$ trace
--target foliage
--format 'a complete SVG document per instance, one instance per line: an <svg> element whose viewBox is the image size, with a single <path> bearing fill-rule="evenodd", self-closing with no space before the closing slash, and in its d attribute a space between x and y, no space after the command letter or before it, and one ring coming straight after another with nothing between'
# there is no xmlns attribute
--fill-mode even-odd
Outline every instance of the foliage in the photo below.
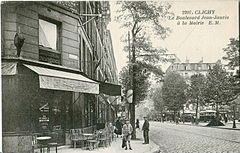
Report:
<svg viewBox="0 0 240 153"><path fill-rule="evenodd" d="M206 88L204 96L207 102L218 104L228 104L228 102L232 101L234 96L234 95L231 88L232 84L231 81L231 77L226 71L220 64L216 64L209 72L208 76L207 74Z"/></svg>
<svg viewBox="0 0 240 153"><path fill-rule="evenodd" d="M230 39L230 43L227 47L223 49L226 53L226 56L223 57L223 59L228 61L227 67L228 65L232 70L237 69L238 69L237 74L236 76L232 76L230 79L232 80L230 80L232 84L233 91L235 95L239 95L240 93L240 79L239 62L240 59L239 54L240 54L239 49L239 37L237 38L232 38Z"/></svg>
<svg viewBox="0 0 240 153"><path fill-rule="evenodd" d="M198 110L199 106L203 105L205 101L204 100L204 94L206 86L206 77L205 79L204 75L200 74L195 74L191 76L190 80L190 84L187 91L187 96L190 103L195 104L196 104L196 120L197 118ZM197 123L197 120L196 121Z"/></svg>
<svg viewBox="0 0 240 153"><path fill-rule="evenodd" d="M226 48L222 49L224 50L225 53L226 51L226 56L223 57L223 59L228 61L228 66L233 69L238 66L239 66L239 53L240 55L239 50L239 37L237 38L231 38L230 40L230 44L228 44Z"/></svg>
<svg viewBox="0 0 240 153"><path fill-rule="evenodd" d="M167 17L168 16L173 14L168 10L172 7L171 6L170 4L166 2L148 1L118 1L117 4L120 4L121 8L118 11L119 14L117 18L119 20L125 21L124 22L123 26L128 28L132 30L132 35L137 35L138 33L139 32L145 28L146 29L150 27L154 30L156 35L160 36L161 38L165 38L169 35L170 29L162 26L161 21L164 21Z"/></svg>
<svg viewBox="0 0 240 153"><path fill-rule="evenodd" d="M150 38L145 35L137 35L135 39L136 40L134 44L135 46L135 51L136 57L138 61L144 61L149 63L153 63L153 64L161 62L165 62L168 60L163 56L167 51L167 49L161 48L157 48L153 47L152 42L151 43ZM129 46L124 46L124 51L128 52L129 50ZM127 43L127 40L123 40L123 41Z"/></svg>
<svg viewBox="0 0 240 153"><path fill-rule="evenodd" d="M162 89L162 96L165 106L167 106L169 110L177 111L181 109L184 103L186 103L186 93L187 85L183 77L179 74L175 72L169 72L171 73L167 74L164 80L163 86Z"/></svg>
<svg viewBox="0 0 240 153"><path fill-rule="evenodd" d="M151 35L151 32L155 32L155 35L163 39L167 37L170 32L170 28L162 26L162 21L168 16L173 14L168 11L171 7L170 3L162 2L157 2L149 1L151 2L143 1L118 1L117 3L122 7L118 11L118 15L117 20L123 23L122 26L126 28L131 31L132 37L131 41L132 51L137 55L133 55L140 61L145 61L153 63L166 60L160 56L165 53L166 49L159 48L159 49L153 47L149 37L147 36ZM126 46L124 50L129 52L129 46Z"/></svg>
<svg viewBox="0 0 240 153"><path fill-rule="evenodd" d="M162 94L162 89L160 85L159 87L155 88L151 97L154 103L154 109L159 112L162 112L164 108L164 104Z"/></svg>
<svg viewBox="0 0 240 153"><path fill-rule="evenodd" d="M150 83L148 79L150 74L144 71L145 68L141 62L137 62L135 72L137 74L136 77L136 89L135 87L136 93L136 100L137 104L144 100L148 93L148 89L150 85ZM128 65L123 68L120 73L120 84L122 85L123 89L123 94L126 96L127 91L130 89L132 89L131 79L132 75L131 76L132 72L130 70L130 76L129 73L129 66L131 65Z"/></svg>
<svg viewBox="0 0 240 153"><path fill-rule="evenodd" d="M195 74L191 76L190 80L190 84L187 91L187 94L189 102L191 103L198 104L196 103L204 104L204 93L206 86L206 79L204 75L200 74Z"/></svg>

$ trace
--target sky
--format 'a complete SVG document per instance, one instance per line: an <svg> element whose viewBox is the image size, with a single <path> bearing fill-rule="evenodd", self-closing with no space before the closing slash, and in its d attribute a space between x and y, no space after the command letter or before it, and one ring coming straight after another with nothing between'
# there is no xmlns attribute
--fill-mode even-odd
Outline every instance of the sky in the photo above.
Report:
<svg viewBox="0 0 240 153"><path fill-rule="evenodd" d="M179 59L184 63L187 58L191 62L199 62L202 58L204 62L216 62L217 60L222 58L225 54L223 50L229 43L230 38L239 36L239 29L238 6L238 0L232 0L212 1L208 0L198 1L189 0L185 1L175 0L177 1L169 1L172 5L170 10L175 14L175 18L172 20L168 20L163 24L171 28L172 32L171 31L170 36L163 40L159 39L152 39L154 47L160 47L165 48L171 53L176 54ZM118 8L115 1L110 1L111 11L111 16L112 20L108 27L110 30L112 35L113 45L116 60L118 71L120 71L122 67L126 65L128 53L123 51L123 47L125 44L121 42L121 37L128 32L124 29L120 28L121 23L119 23L115 20L114 20L117 15L116 11ZM182 17L186 16L191 17L200 16L200 19L190 20L195 22L204 22L203 24L197 25L190 25L189 20L177 20L176 17L178 16ZM212 17L219 16L223 19L202 19L201 20L202 16ZM209 25L209 22L214 23L215 21L219 22L215 25ZM183 11L191 11L190 14L183 14ZM187 22L187 25L182 25L183 21ZM177 25L178 21L182 24Z"/></svg>

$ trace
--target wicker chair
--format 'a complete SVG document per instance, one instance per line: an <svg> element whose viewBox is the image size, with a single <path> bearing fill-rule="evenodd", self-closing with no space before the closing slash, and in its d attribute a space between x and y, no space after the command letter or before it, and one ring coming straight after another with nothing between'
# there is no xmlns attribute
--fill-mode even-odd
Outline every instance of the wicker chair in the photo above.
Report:
<svg viewBox="0 0 240 153"><path fill-rule="evenodd" d="M98 138L99 142L99 146L106 147L107 147L107 134L105 130L101 130L99 134L99 140Z"/></svg>
<svg viewBox="0 0 240 153"><path fill-rule="evenodd" d="M70 131L71 135L71 139L73 146L73 148L77 148L77 143L81 143L80 144L83 149L85 147L85 143L87 139L82 135L82 130L80 129L71 129Z"/></svg>
<svg viewBox="0 0 240 153"><path fill-rule="evenodd" d="M87 140L87 148L90 150L98 149L99 143L99 137L100 135L98 131L96 131L93 136L92 138Z"/></svg>

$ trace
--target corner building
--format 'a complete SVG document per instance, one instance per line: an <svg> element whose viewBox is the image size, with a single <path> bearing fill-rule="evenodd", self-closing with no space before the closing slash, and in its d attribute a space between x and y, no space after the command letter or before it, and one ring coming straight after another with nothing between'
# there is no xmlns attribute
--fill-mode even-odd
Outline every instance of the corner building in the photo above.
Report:
<svg viewBox="0 0 240 153"><path fill-rule="evenodd" d="M116 100L121 93L121 86L118 86L116 65L113 50L110 31L107 29L107 25L110 21L110 11L109 2L101 1L84 1L72 2L4 2L1 6L1 28L2 82L2 100L3 152L19 153L23 153L31 152L32 136L36 134L47 134L60 144L70 144L69 129L83 128L90 132L104 127L106 122L114 122L116 115L115 108ZM21 51L20 57L17 56L17 49L14 40L17 33L25 38Z"/></svg>

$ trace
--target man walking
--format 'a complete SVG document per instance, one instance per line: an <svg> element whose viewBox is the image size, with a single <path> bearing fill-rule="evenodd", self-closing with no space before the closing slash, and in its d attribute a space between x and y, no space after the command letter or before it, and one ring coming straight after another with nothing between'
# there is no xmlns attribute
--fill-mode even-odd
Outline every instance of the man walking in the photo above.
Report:
<svg viewBox="0 0 240 153"><path fill-rule="evenodd" d="M125 150L127 150L127 142L129 146L130 151L131 150L132 150L130 143L131 135L133 130L132 126L129 121L130 120L126 120L126 122L123 126L123 139L126 141Z"/></svg>
<svg viewBox="0 0 240 153"><path fill-rule="evenodd" d="M115 124L116 126L116 128L115 133L117 134L117 138L119 134L121 137L122 133L122 129L123 123L122 125L121 119L119 116L118 119Z"/></svg>
<svg viewBox="0 0 240 153"><path fill-rule="evenodd" d="M144 120L145 120L142 128L143 132L144 139L144 143L142 144L149 144L149 123L146 116L145 118L144 116Z"/></svg>

